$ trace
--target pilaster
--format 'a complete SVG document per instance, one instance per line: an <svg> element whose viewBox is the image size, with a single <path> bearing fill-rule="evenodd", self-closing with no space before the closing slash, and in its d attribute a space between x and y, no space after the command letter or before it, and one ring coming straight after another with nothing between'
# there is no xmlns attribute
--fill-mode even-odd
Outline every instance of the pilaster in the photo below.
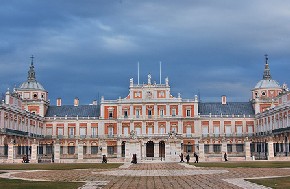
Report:
<svg viewBox="0 0 290 189"><path fill-rule="evenodd" d="M38 142L34 139L33 143L32 141L31 150L31 161L30 159L31 163L37 163L37 159L38 161L37 156L37 150Z"/></svg>
<svg viewBox="0 0 290 189"><path fill-rule="evenodd" d="M84 142L80 141L78 143L78 150L77 148L78 154L78 160L82 160L83 158L83 143Z"/></svg>
<svg viewBox="0 0 290 189"><path fill-rule="evenodd" d="M245 142L245 159L248 160L252 160L251 157L250 144L251 142L247 140Z"/></svg>
<svg viewBox="0 0 290 189"><path fill-rule="evenodd" d="M201 141L199 141L199 157L200 161L205 161L204 145L205 144Z"/></svg>
<svg viewBox="0 0 290 189"><path fill-rule="evenodd" d="M54 162L56 163L60 163L60 144L58 140L54 143Z"/></svg>
<svg viewBox="0 0 290 189"><path fill-rule="evenodd" d="M6 162L10 163L14 163L14 141L12 138L8 145L8 161Z"/></svg>
<svg viewBox="0 0 290 189"><path fill-rule="evenodd" d="M274 159L274 150L273 141L269 141L268 144L268 158L266 159L270 160Z"/></svg>

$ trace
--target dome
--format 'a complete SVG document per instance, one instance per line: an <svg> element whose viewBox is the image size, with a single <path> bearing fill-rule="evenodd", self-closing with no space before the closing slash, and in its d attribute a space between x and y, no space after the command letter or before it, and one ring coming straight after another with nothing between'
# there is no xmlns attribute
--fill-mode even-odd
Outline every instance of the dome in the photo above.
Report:
<svg viewBox="0 0 290 189"><path fill-rule="evenodd" d="M28 89L39 90L43 90L45 91L44 87L38 82L36 81L25 81L27 82L23 82L20 86L19 89Z"/></svg>
<svg viewBox="0 0 290 189"><path fill-rule="evenodd" d="M256 84L255 89L260 88L281 88L278 82L274 80L270 79L271 80L263 80L265 79L261 80Z"/></svg>

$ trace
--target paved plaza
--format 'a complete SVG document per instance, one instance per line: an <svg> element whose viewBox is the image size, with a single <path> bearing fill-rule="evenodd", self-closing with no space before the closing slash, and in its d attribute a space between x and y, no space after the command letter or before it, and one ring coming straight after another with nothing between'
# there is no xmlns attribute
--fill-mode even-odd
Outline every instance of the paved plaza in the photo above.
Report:
<svg viewBox="0 0 290 189"><path fill-rule="evenodd" d="M137 164L125 164L117 169L102 170L96 169L71 170L35 171L9 171L8 173L2 174L0 176L3 177L12 179L19 178L27 180L41 180L73 182L85 182L81 189L93 189L106 188L110 189L127 188L154 188L158 189L177 188L228 188L267 188L245 181L244 178L250 178L273 177L290 175L290 169L282 168L204 168L200 168L184 163L139 163Z"/></svg>

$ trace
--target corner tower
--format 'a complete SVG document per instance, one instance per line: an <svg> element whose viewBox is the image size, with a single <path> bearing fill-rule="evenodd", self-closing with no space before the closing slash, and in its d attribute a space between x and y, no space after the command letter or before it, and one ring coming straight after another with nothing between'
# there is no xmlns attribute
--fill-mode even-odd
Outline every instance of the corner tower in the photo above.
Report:
<svg viewBox="0 0 290 189"><path fill-rule="evenodd" d="M275 97L279 95L281 93L282 89L282 88L276 80L273 80L271 75L268 60L268 56L266 53L265 58L265 66L263 75L263 79L259 81L256 85L252 90L252 101L255 111L256 114L264 111L272 106L276 105L277 103L275 99Z"/></svg>
<svg viewBox="0 0 290 189"><path fill-rule="evenodd" d="M30 112L43 116L45 115L49 103L48 100L48 93L44 88L36 79L36 74L34 68L33 56L31 56L31 64L28 73L27 81L23 82L16 90L20 97L22 98L23 102L23 109L24 109Z"/></svg>

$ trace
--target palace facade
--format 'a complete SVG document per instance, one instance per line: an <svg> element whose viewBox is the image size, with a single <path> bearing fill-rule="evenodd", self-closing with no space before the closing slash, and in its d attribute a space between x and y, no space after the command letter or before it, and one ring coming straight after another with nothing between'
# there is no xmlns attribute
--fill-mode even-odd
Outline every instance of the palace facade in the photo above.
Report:
<svg viewBox="0 0 290 189"><path fill-rule="evenodd" d="M248 102L228 102L226 96L222 96L220 102L200 102L197 95L190 99L183 99L179 93L176 97L172 96L168 78L161 84L152 83L150 73L145 84L134 83L132 78L129 83L129 93L126 97L115 100L106 100L103 96L99 102L94 101L89 105L81 105L76 97L72 105L63 105L61 99L57 99L56 105L50 105L48 98L48 92L36 79L33 58L29 69L27 80L12 91L8 90L0 106L0 162L21 162L24 155L28 156L31 162L100 162L103 155L107 156L109 162L131 161L132 155L137 154L138 161L179 161L179 155L196 152L199 156L201 161L221 161L224 153L228 153L228 159L237 161L262 159L275 160L289 159L289 138L290 94L286 85L280 86L271 76L267 57L266 57L263 77L252 90L252 99Z"/></svg>

